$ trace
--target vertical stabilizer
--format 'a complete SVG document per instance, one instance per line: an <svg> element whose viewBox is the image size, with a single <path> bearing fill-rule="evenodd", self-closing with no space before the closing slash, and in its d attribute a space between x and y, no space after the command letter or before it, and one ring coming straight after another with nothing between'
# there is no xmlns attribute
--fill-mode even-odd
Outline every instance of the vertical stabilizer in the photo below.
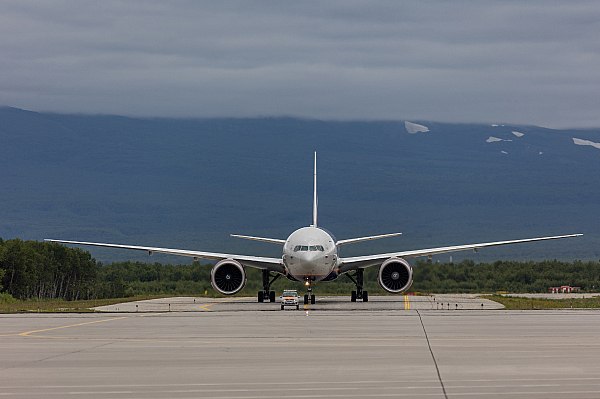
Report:
<svg viewBox="0 0 600 399"><path fill-rule="evenodd" d="M313 226L317 228L317 210L318 206L317 189L317 154L315 150L314 155L314 171L313 176L314 180L313 195Z"/></svg>

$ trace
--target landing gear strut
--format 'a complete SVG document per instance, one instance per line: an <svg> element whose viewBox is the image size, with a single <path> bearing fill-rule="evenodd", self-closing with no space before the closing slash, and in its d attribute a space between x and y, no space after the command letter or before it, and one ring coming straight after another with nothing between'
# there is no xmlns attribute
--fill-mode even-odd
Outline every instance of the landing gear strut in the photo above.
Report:
<svg viewBox="0 0 600 399"><path fill-rule="evenodd" d="M275 291L271 291L270 288L271 284L277 280L282 274L272 274L267 270L262 270L262 280L263 290L258 292L258 302L261 303L267 301L271 302L275 302Z"/></svg>
<svg viewBox="0 0 600 399"><path fill-rule="evenodd" d="M356 286L356 290L351 292L351 302L356 302L357 300L361 300L364 302L368 302L368 291L363 291L363 281L364 281L363 277L364 269L357 269L353 275L347 274L346 275Z"/></svg>
<svg viewBox="0 0 600 399"><path fill-rule="evenodd" d="M305 305L309 303L310 301L310 304L315 304L316 300L316 296L312 293L312 288L309 280L306 280L305 284L307 285L307 292L304 296L304 303Z"/></svg>

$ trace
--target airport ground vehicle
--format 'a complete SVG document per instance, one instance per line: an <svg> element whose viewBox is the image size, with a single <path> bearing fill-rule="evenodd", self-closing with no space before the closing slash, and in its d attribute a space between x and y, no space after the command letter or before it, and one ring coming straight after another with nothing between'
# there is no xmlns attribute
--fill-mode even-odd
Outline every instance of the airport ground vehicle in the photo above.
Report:
<svg viewBox="0 0 600 399"><path fill-rule="evenodd" d="M281 310L284 310L285 306L295 306L297 311L299 308L299 296L297 290L284 290L282 296L280 297L281 299Z"/></svg>

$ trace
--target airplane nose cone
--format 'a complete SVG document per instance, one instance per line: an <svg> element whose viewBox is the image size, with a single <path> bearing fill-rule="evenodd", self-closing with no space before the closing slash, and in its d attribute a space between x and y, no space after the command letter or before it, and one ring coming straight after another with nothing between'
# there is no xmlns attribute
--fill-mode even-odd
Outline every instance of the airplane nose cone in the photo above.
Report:
<svg viewBox="0 0 600 399"><path fill-rule="evenodd" d="M319 257L319 253L315 252L301 252L297 257L300 261L305 262L312 262L318 259Z"/></svg>
<svg viewBox="0 0 600 399"><path fill-rule="evenodd" d="M301 254L297 254L294 258L294 268L297 274L301 274L312 275L316 273L319 267L319 263L322 261L323 257L320 253L314 252L306 252Z"/></svg>

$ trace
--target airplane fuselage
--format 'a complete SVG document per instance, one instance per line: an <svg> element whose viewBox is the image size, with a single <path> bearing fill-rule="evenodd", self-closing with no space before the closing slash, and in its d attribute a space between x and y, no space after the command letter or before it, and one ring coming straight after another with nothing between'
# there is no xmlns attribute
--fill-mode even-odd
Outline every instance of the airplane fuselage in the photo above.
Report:
<svg viewBox="0 0 600 399"><path fill-rule="evenodd" d="M310 226L301 228L292 233L285 242L283 249L283 261L287 271L295 280L313 282L322 280L328 277L335 270L338 261L336 241L329 233L322 229Z"/></svg>

